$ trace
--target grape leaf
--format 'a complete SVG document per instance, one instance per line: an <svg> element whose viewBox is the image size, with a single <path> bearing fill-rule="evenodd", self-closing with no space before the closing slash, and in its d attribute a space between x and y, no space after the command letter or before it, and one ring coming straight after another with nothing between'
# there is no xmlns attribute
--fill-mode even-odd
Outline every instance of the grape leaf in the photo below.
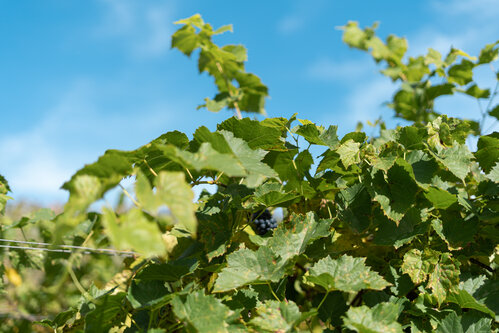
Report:
<svg viewBox="0 0 499 333"><path fill-rule="evenodd" d="M346 313L344 320L344 326L350 329L358 332L375 333L403 333L402 326L397 321L400 310L400 305L395 303L380 303L371 308L364 305L359 307L350 307Z"/></svg>
<svg viewBox="0 0 499 333"><path fill-rule="evenodd" d="M435 208L440 209L446 209L453 205L453 204L457 203L457 197L445 190L437 187L431 186L433 187L429 187L425 193L425 197L432 203Z"/></svg>
<svg viewBox="0 0 499 333"><path fill-rule="evenodd" d="M260 149L252 150L245 141L236 137L230 132L222 130L220 131L227 141L234 154L238 159L240 164L244 167L248 174L246 179L248 187L257 187L267 178L277 177L277 173L266 164L261 162L267 153L266 151Z"/></svg>
<svg viewBox="0 0 499 333"><path fill-rule="evenodd" d="M118 293L113 295L109 294L106 294L97 298L95 306L85 317L85 332L92 332L101 333L108 332L110 328L115 325L116 318L122 310L122 303L126 293Z"/></svg>
<svg viewBox="0 0 499 333"><path fill-rule="evenodd" d="M423 212L416 208L410 208L399 223L398 225L383 214L377 210L374 216L374 221L378 227L374 239L374 244L385 245L389 245L398 248L408 243L418 235L425 234L428 230L430 226L429 222L423 219Z"/></svg>
<svg viewBox="0 0 499 333"><path fill-rule="evenodd" d="M308 245L315 240L329 235L329 231L332 221L322 219L317 221L313 212L309 212L306 216L296 215L293 216L289 224L283 224L282 222L274 232L274 236L268 240L267 246L278 256L279 256L282 263L292 259L296 256L303 253Z"/></svg>
<svg viewBox="0 0 499 333"><path fill-rule="evenodd" d="M102 221L111 240L114 246L119 249L126 250L132 249L148 257L157 256L161 256L166 253L166 249L160 231L155 222L148 221L141 211L137 209L133 209L117 218L114 212L107 208L103 209Z"/></svg>
<svg viewBox="0 0 499 333"><path fill-rule="evenodd" d="M193 153L186 151L181 151L177 150L174 155L179 157L186 162L188 167L200 171L204 169L223 172L230 177L242 177L247 175L246 171L236 157L231 154L225 153L221 153L213 148L212 144L204 141L197 152ZM166 156L172 157L172 152Z"/></svg>
<svg viewBox="0 0 499 333"><path fill-rule="evenodd" d="M262 204L268 207L277 207L298 197L298 195L294 193L284 191L281 184L277 183L265 183L257 188L254 193L254 201Z"/></svg>
<svg viewBox="0 0 499 333"><path fill-rule="evenodd" d="M499 183L499 160L496 164L490 171L487 175L487 179L488 178L493 181L497 183Z"/></svg>
<svg viewBox="0 0 499 333"><path fill-rule="evenodd" d="M197 260L186 258L159 264L155 263L151 264L144 268L138 273L136 277L141 281L158 280L162 281L173 282L177 281L182 278L185 274L191 273L197 268L199 264Z"/></svg>
<svg viewBox="0 0 499 333"><path fill-rule="evenodd" d="M494 166L499 162L499 135L498 131L493 133L485 136L481 136L478 141L477 146L477 151L475 152L475 156L480 166L485 173L489 173Z"/></svg>
<svg viewBox="0 0 499 333"><path fill-rule="evenodd" d="M247 142L249 147L252 149L279 150L285 150L284 144L284 140L281 140L281 131L278 127L266 126L264 122L260 122L256 120L252 120L248 118L238 119L232 117L217 125L217 130L220 131L225 130L233 133L235 137L242 139Z"/></svg>
<svg viewBox="0 0 499 333"><path fill-rule="evenodd" d="M411 166L404 160L399 157L395 163L388 171L386 181L384 176L381 172L377 172L372 179L371 185L367 187L370 192L373 199L379 203L385 215L392 220L398 225L405 214L414 202L416 196L419 190L417 183L415 181Z"/></svg>
<svg viewBox="0 0 499 333"><path fill-rule="evenodd" d="M478 316L472 312L465 313L463 316L458 316L456 312L452 311L443 319L439 323L436 332L439 333L491 333L491 319Z"/></svg>
<svg viewBox="0 0 499 333"><path fill-rule="evenodd" d="M176 221L193 235L195 235L197 227L197 222L195 216L195 212L196 208L193 202L194 195L190 186L185 182L184 173L178 172L169 172L161 171L154 180L155 192L153 192L147 179L141 174L137 175L137 179L135 189L136 195L139 202L148 212L156 216L159 208L165 205L168 207L170 213L176 220Z"/></svg>
<svg viewBox="0 0 499 333"><path fill-rule="evenodd" d="M263 246L254 251L247 249L241 249L232 253L227 256L227 266L219 273L213 292L221 292L237 288L251 283L258 282L277 281L283 276L285 267L282 266L277 255L272 252L268 247Z"/></svg>
<svg viewBox="0 0 499 333"><path fill-rule="evenodd" d="M226 320L231 315L231 310L219 300L210 295L205 295L203 291L199 290L191 293L184 298L180 296L177 296L172 300L173 310L176 316L186 324L190 331L199 332L211 332L215 333L222 332L229 332Z"/></svg>
<svg viewBox="0 0 499 333"><path fill-rule="evenodd" d="M443 253L440 257L439 262L435 265L433 270L430 272L427 287L432 289L433 294L436 298L439 305L441 305L445 300L448 294L452 292L456 289L459 282L459 274L460 274L458 262L454 262L449 253Z"/></svg>
<svg viewBox="0 0 499 333"><path fill-rule="evenodd" d="M423 252L417 249L410 249L404 256L403 263L401 267L403 273L405 273L409 275L411 279L415 284L419 284L425 281L429 273L431 268L438 262L438 257L436 257L430 252Z"/></svg>
<svg viewBox="0 0 499 333"><path fill-rule="evenodd" d="M128 290L127 298L132 306L137 309L154 306L155 307L163 305L169 302L175 295L174 293L171 293L169 289L165 287L165 283L157 280L142 281L140 280L133 280Z"/></svg>
<svg viewBox="0 0 499 333"><path fill-rule="evenodd" d="M470 170L470 166L473 155L469 150L466 144L460 144L454 141L453 147L444 149L440 152L438 160L451 172L460 179L464 179Z"/></svg>
<svg viewBox="0 0 499 333"><path fill-rule="evenodd" d="M334 260L329 256L320 260L309 269L308 273L304 278L306 282L312 283L321 286L328 291L338 290L348 292L357 292L363 289L367 289L382 290L391 284L386 281L377 273L372 271L365 264L365 258L356 258L344 255L339 258Z"/></svg>
<svg viewBox="0 0 499 333"><path fill-rule="evenodd" d="M337 126L330 126L326 131L323 127L310 123L306 123L297 127L292 131L302 136L311 144L327 146L331 149L337 148L340 142L336 133L337 131Z"/></svg>
<svg viewBox="0 0 499 333"><path fill-rule="evenodd" d="M254 327L259 332L292 332L294 327L300 319L301 315L298 306L293 301L279 302L272 300L263 303L256 307L257 316L250 321L250 325Z"/></svg>
<svg viewBox="0 0 499 333"><path fill-rule="evenodd" d="M342 162L345 167L347 168L353 164L359 163L360 161L359 151L360 143L356 142L353 141L355 140L347 140L347 141L341 144L336 150L339 155Z"/></svg>
<svg viewBox="0 0 499 333"><path fill-rule="evenodd" d="M485 305L479 302L465 290L460 289L455 292L451 293L447 296L446 301L449 302L458 304L462 308L473 309L487 314L495 318L495 313L492 311Z"/></svg>

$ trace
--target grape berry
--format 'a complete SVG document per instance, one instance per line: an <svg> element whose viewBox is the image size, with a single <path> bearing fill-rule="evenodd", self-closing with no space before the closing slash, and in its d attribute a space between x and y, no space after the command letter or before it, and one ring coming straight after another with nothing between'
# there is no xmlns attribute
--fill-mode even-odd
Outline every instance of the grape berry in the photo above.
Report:
<svg viewBox="0 0 499 333"><path fill-rule="evenodd" d="M272 215L268 209L265 209L265 211L261 212L254 213L252 217L254 230L260 235L264 235L265 234L270 230L275 229L277 226L277 221L276 219L272 217Z"/></svg>

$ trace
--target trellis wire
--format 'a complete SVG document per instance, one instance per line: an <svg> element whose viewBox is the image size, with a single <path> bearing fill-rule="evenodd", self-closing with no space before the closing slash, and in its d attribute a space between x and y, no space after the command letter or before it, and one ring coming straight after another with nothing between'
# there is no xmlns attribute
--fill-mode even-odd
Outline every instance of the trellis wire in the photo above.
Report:
<svg viewBox="0 0 499 333"><path fill-rule="evenodd" d="M0 244L0 248L8 248L30 250L35 250L51 252L71 253L75 250L85 250L80 253L89 254L96 254L94 253L110 255L134 256L139 254L131 251L125 251L109 249L104 249L85 247L81 246L67 245L53 245L48 243L24 241L4 239L0 239L0 242L23 244L45 246L53 246L56 248L38 247L27 246L5 245Z"/></svg>

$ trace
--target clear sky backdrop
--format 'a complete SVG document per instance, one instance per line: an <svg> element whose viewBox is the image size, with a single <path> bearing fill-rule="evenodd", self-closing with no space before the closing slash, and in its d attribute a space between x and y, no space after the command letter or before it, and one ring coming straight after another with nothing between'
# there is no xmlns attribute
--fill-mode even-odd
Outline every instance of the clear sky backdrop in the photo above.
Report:
<svg viewBox="0 0 499 333"><path fill-rule="evenodd" d="M357 121L375 120L381 115L394 127L397 123L383 103L390 99L394 88L388 79L382 76L371 58L362 52L350 49L341 42L341 31L334 29L354 19L364 26L380 21L378 33L383 38L391 33L408 38L410 55L425 53L430 46L445 54L452 45L476 56L482 46L499 38L499 0L352 1L300 0L278 1L134 0L65 0L19 1L0 0L0 172L9 180L15 199L30 199L46 204L67 199L67 193L58 188L80 167L95 160L107 149L135 149L167 131L177 129L191 135L198 126L205 125L214 130L215 124L232 115L227 111L216 114L195 108L206 97L212 97L215 91L211 77L198 74L195 61L170 48L170 36L176 29L174 21L199 13L215 27L232 23L235 31L216 38L219 43L244 44L248 49L249 59L246 69L260 76L271 92L266 107L269 116L289 116L296 112L299 116L323 125L337 124L341 135L353 130ZM476 101L464 98L444 100L437 106L440 112L472 118L478 116ZM493 84L490 72L477 73L477 79L490 88Z"/></svg>

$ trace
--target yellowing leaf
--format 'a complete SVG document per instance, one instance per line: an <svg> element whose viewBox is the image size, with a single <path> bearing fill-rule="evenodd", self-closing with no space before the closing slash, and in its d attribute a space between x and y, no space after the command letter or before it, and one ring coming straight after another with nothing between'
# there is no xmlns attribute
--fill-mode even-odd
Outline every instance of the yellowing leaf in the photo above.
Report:
<svg viewBox="0 0 499 333"><path fill-rule="evenodd" d="M22 282L22 278L19 274L14 268L10 267L6 267L5 269L5 273L8 279L11 283L17 287L21 286L23 281Z"/></svg>

